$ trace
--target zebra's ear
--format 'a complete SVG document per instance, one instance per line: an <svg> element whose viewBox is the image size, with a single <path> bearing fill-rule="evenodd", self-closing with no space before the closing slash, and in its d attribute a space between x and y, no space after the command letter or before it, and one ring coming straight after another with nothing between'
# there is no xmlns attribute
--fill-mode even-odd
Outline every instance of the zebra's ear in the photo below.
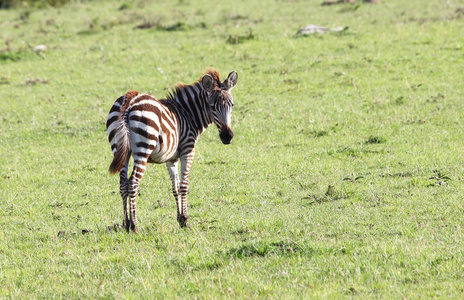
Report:
<svg viewBox="0 0 464 300"><path fill-rule="evenodd" d="M229 90L233 88L237 83L238 75L236 71L232 71L228 76L226 80L224 81L224 85L225 89Z"/></svg>
<svg viewBox="0 0 464 300"><path fill-rule="evenodd" d="M214 79L209 74L205 74L202 79L202 84L204 88L207 92L212 92L214 89Z"/></svg>

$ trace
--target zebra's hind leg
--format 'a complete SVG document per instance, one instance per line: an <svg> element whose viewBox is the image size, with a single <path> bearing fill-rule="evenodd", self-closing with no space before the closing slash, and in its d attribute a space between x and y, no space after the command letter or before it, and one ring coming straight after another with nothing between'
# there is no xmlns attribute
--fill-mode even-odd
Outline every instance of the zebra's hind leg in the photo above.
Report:
<svg viewBox="0 0 464 300"><path fill-rule="evenodd" d="M127 231L129 231L130 221L129 223L128 209L127 200L129 193L129 184L128 175L127 175L129 163L130 155L129 155L127 160L122 168L119 173L120 181L120 194L122 198L123 202L123 211L124 215L123 224Z"/></svg>
<svg viewBox="0 0 464 300"><path fill-rule="evenodd" d="M140 182L146 169L148 157L149 155L142 157L143 156L134 155L134 165L132 173L129 179L129 201L130 199L129 205L130 215L129 224L128 228L134 232L138 231L137 227L136 204L136 198L138 194Z"/></svg>

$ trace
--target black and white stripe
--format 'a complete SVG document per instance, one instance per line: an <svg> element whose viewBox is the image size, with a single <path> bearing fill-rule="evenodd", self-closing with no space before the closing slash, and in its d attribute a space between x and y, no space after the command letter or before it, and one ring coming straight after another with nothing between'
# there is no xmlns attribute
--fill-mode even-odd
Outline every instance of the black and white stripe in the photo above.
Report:
<svg viewBox="0 0 464 300"><path fill-rule="evenodd" d="M208 126L214 122L218 128L220 137L224 144L229 144L234 136L231 127L231 116L233 101L231 90L237 83L237 72L232 71L222 83L216 70L209 69L199 81L191 85L178 85L169 97L164 100L158 100L152 95L131 91L117 99L110 111L107 121L107 130L114 158L110 166L110 173L120 172L120 193L123 200L124 214L124 223L127 230L137 231L136 200L140 182L146 169L147 163L166 163L172 181L173 191L177 206L177 219L181 227L188 226L187 198L189 173L195 153L194 148L199 136ZM134 164L132 172L128 179L129 156L133 156ZM181 161L181 175L179 180L178 165ZM126 204L129 197L129 206Z"/></svg>

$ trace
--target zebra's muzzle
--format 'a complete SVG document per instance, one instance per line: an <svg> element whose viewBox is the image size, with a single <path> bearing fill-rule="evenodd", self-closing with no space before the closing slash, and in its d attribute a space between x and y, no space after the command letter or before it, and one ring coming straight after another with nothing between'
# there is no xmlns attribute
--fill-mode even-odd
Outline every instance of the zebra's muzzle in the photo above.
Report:
<svg viewBox="0 0 464 300"><path fill-rule="evenodd" d="M234 135L232 131L229 129L227 130L221 131L219 135L223 144L230 144L231 140L232 140Z"/></svg>

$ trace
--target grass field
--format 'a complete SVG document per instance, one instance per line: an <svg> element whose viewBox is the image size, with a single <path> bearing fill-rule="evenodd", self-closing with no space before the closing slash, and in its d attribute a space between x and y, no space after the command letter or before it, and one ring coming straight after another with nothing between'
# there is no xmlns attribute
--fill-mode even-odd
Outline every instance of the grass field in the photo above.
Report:
<svg viewBox="0 0 464 300"><path fill-rule="evenodd" d="M35 8L30 6L0 11L0 298L274 298L464 298L464 169L463 0L385 0L380 4L350 4L321 6L321 1L137 1L74 1L62 7ZM235 69L240 77L234 95L233 129L236 136L231 145L223 146L213 125L199 140L190 179L189 210L191 228L179 229L169 176L164 166L150 165L143 180L138 200L139 234L128 234L121 228L122 212L118 178L107 173L112 156L105 129L106 116L115 99L130 89L151 93L162 99L176 82L193 83L209 65L218 69L223 77ZM343 31L299 37L294 34L306 24L348 28ZM37 45L46 45L46 51L33 52Z"/></svg>

